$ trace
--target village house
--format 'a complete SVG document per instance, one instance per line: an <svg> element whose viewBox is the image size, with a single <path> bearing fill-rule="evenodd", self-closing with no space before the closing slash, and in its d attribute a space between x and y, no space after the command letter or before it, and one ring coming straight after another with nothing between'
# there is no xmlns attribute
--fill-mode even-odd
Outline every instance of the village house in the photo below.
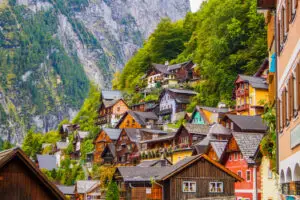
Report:
<svg viewBox="0 0 300 200"><path fill-rule="evenodd" d="M187 82L191 83L199 80L200 79L200 75L198 71L196 69L196 65L191 61L187 61L187 62L170 65L166 61L165 65L161 64L152 64L152 69L148 71L146 75L145 74L145 78L147 81L147 88L156 88L163 87L165 88L170 87L174 87L181 83L186 82Z"/></svg>
<svg viewBox="0 0 300 200"><path fill-rule="evenodd" d="M174 165L170 165L165 167L157 166L159 167L142 167L138 166L132 167L118 167L114 175L114 178L120 187L121 195L120 199L146 199L169 200L200 199L210 199L208 200L216 199L233 200L235 199L234 192L234 183L238 181L242 181L242 178L241 178L223 166L207 157L206 155L202 154L203 155L192 156L184 159Z"/></svg>
<svg viewBox="0 0 300 200"><path fill-rule="evenodd" d="M166 89L160 94L159 101L159 121L163 122L174 122L179 119L176 118L176 113L184 112L185 111L187 106L190 102L192 97L196 96L198 94L197 93L191 90L179 89Z"/></svg>
<svg viewBox="0 0 300 200"><path fill-rule="evenodd" d="M232 135L233 136L228 142L227 146L225 150L226 154L220 162L227 168L233 172L237 174L245 180L235 184L235 194L238 200L245 199L254 200L256 199L261 200L261 184L260 165L260 161L254 158L259 150L259 146L262 139L264 135L263 133L243 132L233 132ZM211 153L208 154L212 155Z"/></svg>
<svg viewBox="0 0 300 200"><path fill-rule="evenodd" d="M231 130L237 132L256 132L265 133L267 129L267 127L263 122L262 118L259 116L249 116L237 115L227 114L222 118L221 123L222 125Z"/></svg>
<svg viewBox="0 0 300 200"><path fill-rule="evenodd" d="M71 156L75 159L79 159L80 157L80 152L81 144L85 138L89 135L89 132L85 131L76 131L74 134L73 146L74 151Z"/></svg>
<svg viewBox="0 0 300 200"><path fill-rule="evenodd" d="M94 163L100 163L104 160L101 159L101 155L103 151L108 144L112 143L114 144L117 140L118 139L121 132L121 129L103 128L99 133L93 142L95 146L95 150L93 154L94 154L93 159L94 157Z"/></svg>
<svg viewBox="0 0 300 200"><path fill-rule="evenodd" d="M121 128L119 129L128 128L148 128L150 129L155 127L156 123L158 120L158 118L156 114L152 112L141 112L128 110L119 121L116 126L116 128Z"/></svg>
<svg viewBox="0 0 300 200"><path fill-rule="evenodd" d="M100 181L92 180L78 180L75 185L75 193L76 199L81 200L101 200L101 196Z"/></svg>
<svg viewBox="0 0 300 200"><path fill-rule="evenodd" d="M229 109L225 107L226 106L221 103L216 108L214 107L208 107L200 106L196 106L193 112L189 121L190 123L197 124L210 124L219 123L221 118L227 113L229 112Z"/></svg>
<svg viewBox="0 0 300 200"><path fill-rule="evenodd" d="M169 160L165 158L161 158L159 159L151 160L147 160L141 161L141 163L136 166L138 167L162 167L171 166L172 164L173 163Z"/></svg>
<svg viewBox="0 0 300 200"><path fill-rule="evenodd" d="M131 105L131 109L132 111L145 112L155 112L155 111L158 107L158 103L156 101L152 100L153 101L142 102L135 104Z"/></svg>
<svg viewBox="0 0 300 200"><path fill-rule="evenodd" d="M64 124L60 127L59 131L61 138L62 141L66 142L68 139L68 137L71 133L72 135L74 131L78 130L80 126L76 124Z"/></svg>
<svg viewBox="0 0 300 200"><path fill-rule="evenodd" d="M187 123L183 125L177 130L174 140L175 145L172 152L172 163L176 163L182 159L191 156L193 151L192 146L193 145L201 141L206 137L209 132L209 125L206 125L194 124Z"/></svg>
<svg viewBox="0 0 300 200"><path fill-rule="evenodd" d="M119 137L116 142L115 147L116 151L117 163L123 165L133 165L138 163L140 159L139 145L138 143L140 138L139 129L131 128L123 128L121 132Z"/></svg>
<svg viewBox="0 0 300 200"><path fill-rule="evenodd" d="M114 127L122 116L129 108L126 103L122 98L122 95L120 91L102 91L101 102L99 109L99 116L97 122L98 125Z"/></svg>
<svg viewBox="0 0 300 200"><path fill-rule="evenodd" d="M206 151L207 156L213 160L218 162L221 161L226 154L225 151L228 141L229 140L211 140L209 143L208 147Z"/></svg>
<svg viewBox="0 0 300 200"><path fill-rule="evenodd" d="M56 157L57 163L59 167L60 165L60 161L64 159L65 155L65 151L67 148L69 144L69 142L65 142L60 141L56 142L56 144L54 150L54 154Z"/></svg>
<svg viewBox="0 0 300 200"><path fill-rule="evenodd" d="M61 200L65 200L66 198L58 188L51 182L49 180L25 154L20 148L14 148L7 150L0 152L0 189L1 199L8 200L30 199L35 200L54 200L52 199Z"/></svg>
<svg viewBox="0 0 300 200"><path fill-rule="evenodd" d="M267 103L269 95L268 90L268 86L266 78L262 75L258 77L256 76L238 75L238 76L235 81L235 88L233 93L233 97L236 101L236 113L239 115L259 115L263 114L264 110L264 104L262 103ZM268 65L268 61L267 64L265 65Z"/></svg>
<svg viewBox="0 0 300 200"><path fill-rule="evenodd" d="M102 150L100 157L102 166L103 165L109 165L107 166L115 165L117 162L116 151L115 144L114 143L110 143L105 146L103 152Z"/></svg>

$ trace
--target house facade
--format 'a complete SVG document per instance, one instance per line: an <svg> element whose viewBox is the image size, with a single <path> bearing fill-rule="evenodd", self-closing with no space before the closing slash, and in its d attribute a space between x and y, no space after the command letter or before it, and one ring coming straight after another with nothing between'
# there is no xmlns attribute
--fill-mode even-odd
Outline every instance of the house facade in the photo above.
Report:
<svg viewBox="0 0 300 200"><path fill-rule="evenodd" d="M156 114L152 112L141 112L128 110L119 121L115 128L119 128L121 129L126 128L151 128L155 127L158 118Z"/></svg>
<svg viewBox="0 0 300 200"><path fill-rule="evenodd" d="M74 152L72 153L72 157L75 159L79 159L81 155L80 152L81 144L86 137L88 136L89 132L85 131L76 131L74 134L73 146Z"/></svg>
<svg viewBox="0 0 300 200"><path fill-rule="evenodd" d="M186 110L186 106L190 103L191 98L198 94L197 93L191 90L177 89L165 89L161 94L159 100L159 120L161 121L165 121L174 122L179 119L176 119L176 113L182 112Z"/></svg>
<svg viewBox="0 0 300 200"><path fill-rule="evenodd" d="M299 198L300 192L300 120L299 116L300 106L300 44L299 40L300 36L300 14L299 1L295 0L283 0L279 1L271 1L274 5L276 2L276 36L275 40L277 45L276 47L277 63L277 129L278 135L279 173L282 192L282 196L285 198Z"/></svg>

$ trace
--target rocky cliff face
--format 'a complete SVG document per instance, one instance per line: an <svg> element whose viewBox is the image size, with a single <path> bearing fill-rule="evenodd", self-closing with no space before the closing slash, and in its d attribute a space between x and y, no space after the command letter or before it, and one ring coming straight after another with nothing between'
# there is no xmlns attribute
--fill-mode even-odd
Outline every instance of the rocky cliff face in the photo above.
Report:
<svg viewBox="0 0 300 200"><path fill-rule="evenodd" d="M142 44L155 28L161 18L169 17L173 20L177 20L183 17L189 9L189 0L71 0L67 1L61 0L0 0L0 121L0 137L16 142L21 142L25 132L28 128L33 127L37 130L45 132L56 127L60 120L73 117L87 95L89 80L103 88L109 88L113 73L117 70L121 70L125 63Z"/></svg>

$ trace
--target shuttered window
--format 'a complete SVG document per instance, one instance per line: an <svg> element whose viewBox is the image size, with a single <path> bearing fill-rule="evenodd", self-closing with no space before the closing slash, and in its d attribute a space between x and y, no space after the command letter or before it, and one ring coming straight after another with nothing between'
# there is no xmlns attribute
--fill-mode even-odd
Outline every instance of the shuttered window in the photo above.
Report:
<svg viewBox="0 0 300 200"><path fill-rule="evenodd" d="M277 54L280 55L281 49L281 22L278 18L277 25L277 34L276 32L277 36Z"/></svg>
<svg viewBox="0 0 300 200"><path fill-rule="evenodd" d="M287 127L289 123L287 123L291 120L289 120L290 116L289 117L290 109L289 104L290 106L289 97L289 92L286 88L285 93L285 104L286 102L285 109L286 109L285 112L286 112L285 115L286 125Z"/></svg>
<svg viewBox="0 0 300 200"><path fill-rule="evenodd" d="M281 103L279 99L277 99L277 103L276 107L277 106L276 112L277 118L276 116L277 121L276 128L277 128L277 132L279 133L282 127L282 110Z"/></svg>
<svg viewBox="0 0 300 200"><path fill-rule="evenodd" d="M289 29L289 16L288 3L286 3L286 7L283 7L283 12L282 10L284 19L283 22L284 20L284 41L285 41L287 33L288 33ZM285 1L288 2L288 1L289 0Z"/></svg>
<svg viewBox="0 0 300 200"><path fill-rule="evenodd" d="M293 117L294 111L293 113L294 108L293 105L294 107L293 96L294 92L293 85L293 76L291 76L288 83L288 105L289 107L288 112L289 116L288 114L288 119L290 122Z"/></svg>
<svg viewBox="0 0 300 200"><path fill-rule="evenodd" d="M292 21L293 7L293 2L292 1L294 0L287 0L287 5L286 6L288 22L291 23Z"/></svg>
<svg viewBox="0 0 300 200"><path fill-rule="evenodd" d="M293 77L293 116L296 116L297 115L298 105L298 101L297 97L298 99L298 94L299 92L297 90L297 74L295 73Z"/></svg>
<svg viewBox="0 0 300 200"><path fill-rule="evenodd" d="M282 113L281 111L282 115L282 128L284 128L286 124L286 90L284 89L282 93Z"/></svg>

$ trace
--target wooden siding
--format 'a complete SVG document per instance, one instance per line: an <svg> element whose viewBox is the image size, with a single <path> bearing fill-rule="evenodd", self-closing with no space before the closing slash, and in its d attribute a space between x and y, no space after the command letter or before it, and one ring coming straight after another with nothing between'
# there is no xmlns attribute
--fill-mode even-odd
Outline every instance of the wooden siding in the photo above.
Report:
<svg viewBox="0 0 300 200"><path fill-rule="evenodd" d="M53 195L52 195L50 191L44 187L40 180L37 179L36 175L31 172L24 164L19 158L15 157L0 170L0 192L1 196L0 199L7 200L21 200L19 199L28 200L49 200L58 199Z"/></svg>
<svg viewBox="0 0 300 200"><path fill-rule="evenodd" d="M211 197L218 196L234 196L234 182L235 182L234 178L229 175L207 161L201 158L200 160L192 164L170 178L170 187L164 191L169 194L165 194L166 200L185 200L191 198ZM192 193L186 193L182 191L182 187L183 181L196 181L196 192ZM223 182L223 193L209 193L209 182Z"/></svg>
<svg viewBox="0 0 300 200"><path fill-rule="evenodd" d="M95 145L94 160L95 163L100 163L102 161L101 157L101 153L102 153L106 145L112 142L112 141L106 133L102 130L99 134L95 141Z"/></svg>
<svg viewBox="0 0 300 200"><path fill-rule="evenodd" d="M141 126L138 122L137 123L134 119L130 114L127 114L125 118L123 120L119 125L118 128L122 129L125 128L142 128L142 124Z"/></svg>
<svg viewBox="0 0 300 200"><path fill-rule="evenodd" d="M134 159L129 158L137 153L138 153L138 148L135 142L132 142L128 136L125 130L122 130L122 131L119 138L116 143L116 152L117 162L120 164L135 164L134 161L135 163Z"/></svg>

